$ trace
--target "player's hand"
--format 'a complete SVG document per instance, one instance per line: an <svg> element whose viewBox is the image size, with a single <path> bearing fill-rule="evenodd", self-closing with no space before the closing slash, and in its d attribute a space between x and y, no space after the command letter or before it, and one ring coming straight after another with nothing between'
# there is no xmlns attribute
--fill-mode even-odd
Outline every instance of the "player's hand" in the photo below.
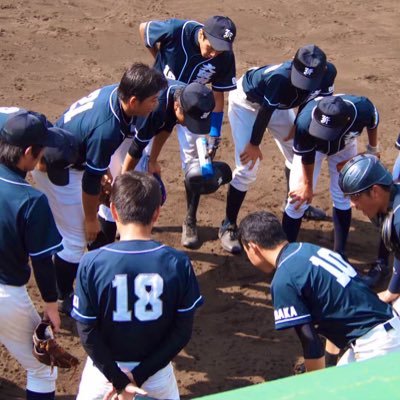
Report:
<svg viewBox="0 0 400 400"><path fill-rule="evenodd" d="M94 241L97 237L97 236L100 231L100 224L96 216L93 220L85 218L84 224L85 230L86 239L89 244Z"/></svg>
<svg viewBox="0 0 400 400"><path fill-rule="evenodd" d="M57 302L46 302L44 306L44 314L43 319L51 322L52 328L55 334L56 333L60 330L61 325L61 321L58 309L58 305Z"/></svg>
<svg viewBox="0 0 400 400"><path fill-rule="evenodd" d="M210 136L208 142L208 154L211 159L212 160L213 160L216 154L216 152L219 147L221 142L221 138L220 137Z"/></svg>
<svg viewBox="0 0 400 400"><path fill-rule="evenodd" d="M243 165L244 165L250 162L249 170L252 170L257 160L258 159L262 160L263 158L261 151L259 147L251 144L252 143L248 143L245 148L244 150L240 155L240 160Z"/></svg>
<svg viewBox="0 0 400 400"><path fill-rule="evenodd" d="M384 290L386 291L379 292L378 295L379 299L386 303L391 303L396 300L400 297L400 294L396 293L393 293L388 290Z"/></svg>
<svg viewBox="0 0 400 400"><path fill-rule="evenodd" d="M301 184L297 189L289 192L290 203L292 204L296 203L295 209L297 210L303 203L311 204L313 196L313 191L311 185Z"/></svg>
<svg viewBox="0 0 400 400"><path fill-rule="evenodd" d="M109 194L110 194L113 180L113 177L110 171L108 169L107 173L102 176L101 183L102 189L104 193Z"/></svg>
<svg viewBox="0 0 400 400"><path fill-rule="evenodd" d="M103 398L103 400L132 400L136 394L139 394L145 396L148 394L144 390L139 388L136 383L131 372L129 370L123 369L122 370L128 377L131 381L119 395L113 387L108 393L107 392Z"/></svg>
<svg viewBox="0 0 400 400"><path fill-rule="evenodd" d="M160 177L161 175L161 167L157 160L153 160L153 161L149 159L148 164L148 172L151 174L158 174Z"/></svg>

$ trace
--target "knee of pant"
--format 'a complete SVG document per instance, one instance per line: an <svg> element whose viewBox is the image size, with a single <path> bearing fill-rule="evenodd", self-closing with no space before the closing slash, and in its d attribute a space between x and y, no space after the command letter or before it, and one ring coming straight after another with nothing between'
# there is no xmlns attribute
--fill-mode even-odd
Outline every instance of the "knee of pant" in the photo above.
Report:
<svg viewBox="0 0 400 400"><path fill-rule="evenodd" d="M290 217L294 219L297 219L302 218L305 212L309 205L305 203L304 203L297 209L295 208L296 204L293 204L289 202L287 202L285 209L286 214Z"/></svg>
<svg viewBox="0 0 400 400"><path fill-rule="evenodd" d="M257 173L259 164L259 160L251 171L246 167L241 166L236 168L233 173L233 178L231 182L232 186L241 191L247 191L250 185L256 181Z"/></svg>
<svg viewBox="0 0 400 400"><path fill-rule="evenodd" d="M84 241L81 246L81 244L74 244L70 242L63 240L63 244L64 248L58 253L59 257L66 261L70 263L79 263L85 251L86 241Z"/></svg>
<svg viewBox="0 0 400 400"><path fill-rule="evenodd" d="M336 195L332 194L332 197L333 207L338 209L341 210L347 210L351 208L351 204L350 199L344 196L343 193L341 193Z"/></svg>
<svg viewBox="0 0 400 400"><path fill-rule="evenodd" d="M41 364L39 364L38 368L32 369L27 370L27 383L26 388L32 392L43 393L47 393L55 391L56 386L57 372L57 368L53 368L52 372L51 367Z"/></svg>

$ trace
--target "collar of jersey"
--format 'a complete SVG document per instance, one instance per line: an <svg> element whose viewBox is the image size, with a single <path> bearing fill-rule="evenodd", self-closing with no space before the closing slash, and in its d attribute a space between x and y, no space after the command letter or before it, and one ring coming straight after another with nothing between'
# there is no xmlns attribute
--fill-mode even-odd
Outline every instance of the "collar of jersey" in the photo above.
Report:
<svg viewBox="0 0 400 400"><path fill-rule="evenodd" d="M157 251L165 247L165 244L161 244L150 239L151 240L125 240L117 242L112 245L109 245L101 248L103 250L115 253L132 254L142 254ZM130 250L125 249L123 248L129 246ZM152 245L151 248L147 246Z"/></svg>
<svg viewBox="0 0 400 400"><path fill-rule="evenodd" d="M116 92L117 92L118 87L116 87L111 93L109 99L109 104L111 111L117 120L122 124L129 126L134 122L135 117L132 116L128 122L125 120L122 108L120 101Z"/></svg>
<svg viewBox="0 0 400 400"><path fill-rule="evenodd" d="M26 176L26 172L21 170L17 168L10 168L3 164L0 164L0 179L4 181L9 183L21 185L30 186L30 184L26 182L25 178Z"/></svg>
<svg viewBox="0 0 400 400"><path fill-rule="evenodd" d="M278 269L282 263L299 251L302 246L302 243L287 243L280 251L276 260L276 269ZM291 244L296 244L298 245L297 249L293 249L284 259L281 260L281 258L283 258L283 254L286 250Z"/></svg>

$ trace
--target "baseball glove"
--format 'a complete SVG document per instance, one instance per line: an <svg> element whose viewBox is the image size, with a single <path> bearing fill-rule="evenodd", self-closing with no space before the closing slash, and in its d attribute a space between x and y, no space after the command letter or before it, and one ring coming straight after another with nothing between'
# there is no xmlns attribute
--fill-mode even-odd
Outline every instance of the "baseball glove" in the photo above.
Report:
<svg viewBox="0 0 400 400"><path fill-rule="evenodd" d="M49 321L41 321L33 332L33 348L32 352L34 356L39 362L51 366L52 371L54 367L66 368L77 367L79 363L78 359L69 353L57 344L52 331L51 326Z"/></svg>

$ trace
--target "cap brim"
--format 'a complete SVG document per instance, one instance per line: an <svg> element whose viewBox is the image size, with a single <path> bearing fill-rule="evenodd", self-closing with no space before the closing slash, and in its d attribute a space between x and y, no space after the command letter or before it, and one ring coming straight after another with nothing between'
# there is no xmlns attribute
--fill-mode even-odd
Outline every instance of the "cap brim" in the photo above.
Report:
<svg viewBox="0 0 400 400"><path fill-rule="evenodd" d="M41 145L45 147L50 147L61 148L66 143L66 139L65 136L69 134L68 132L60 128L56 127L52 127L47 129L48 132L42 144L41 142Z"/></svg>
<svg viewBox="0 0 400 400"><path fill-rule="evenodd" d="M309 128L309 133L314 137L324 140L328 141L332 141L338 138L343 131L343 128L332 128L320 125L315 119L312 119Z"/></svg>
<svg viewBox="0 0 400 400"><path fill-rule="evenodd" d="M54 184L58 186L64 186L68 185L69 181L69 168L57 168L50 165L47 165L47 172L49 180Z"/></svg>
<svg viewBox="0 0 400 400"><path fill-rule="evenodd" d="M321 72L319 76L314 76L312 79L303 75L293 66L291 70L291 83L296 87L303 90L311 91L315 90L320 86L322 79L323 75Z"/></svg>
<svg viewBox="0 0 400 400"><path fill-rule="evenodd" d="M214 50L223 52L224 51L232 51L233 47L233 43L228 41L223 40L215 37L206 32L206 37L209 41Z"/></svg>
<svg viewBox="0 0 400 400"><path fill-rule="evenodd" d="M184 122L185 126L189 129L190 132L197 134L206 134L210 132L211 124L211 111L207 117L202 119L200 118L194 118L189 115L185 112L184 118Z"/></svg>

